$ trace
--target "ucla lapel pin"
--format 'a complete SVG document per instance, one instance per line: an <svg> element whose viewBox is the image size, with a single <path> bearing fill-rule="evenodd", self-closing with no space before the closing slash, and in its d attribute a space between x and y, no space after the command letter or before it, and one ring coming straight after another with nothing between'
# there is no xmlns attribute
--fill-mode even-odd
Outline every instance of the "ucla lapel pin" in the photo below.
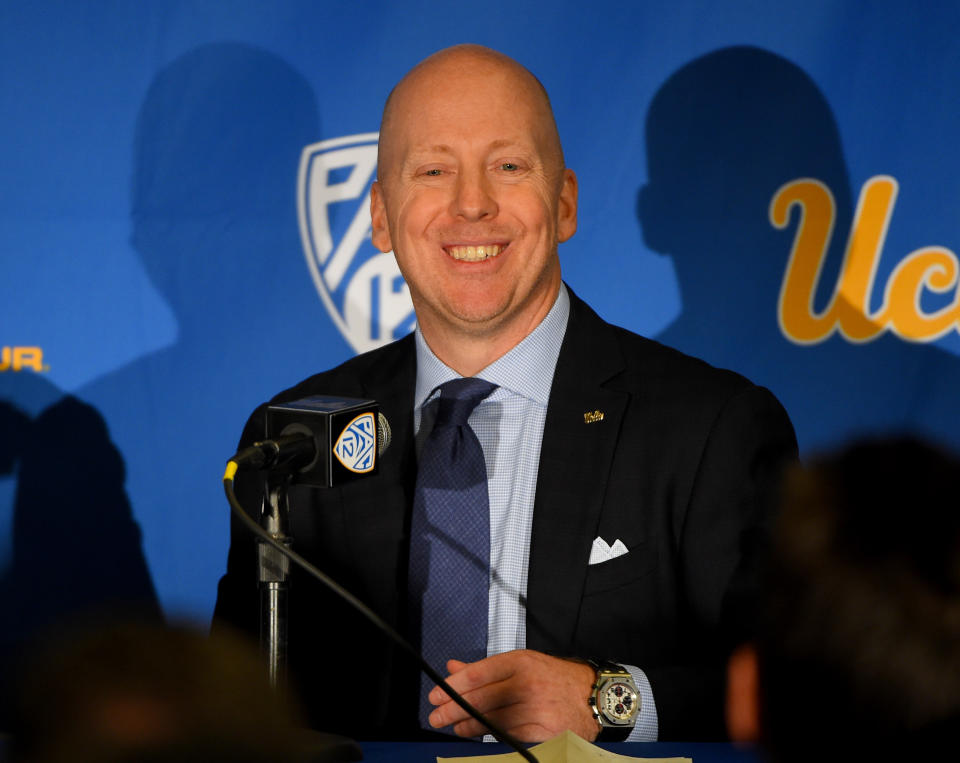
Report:
<svg viewBox="0 0 960 763"><path fill-rule="evenodd" d="M588 412L590 411L584 413L584 423L587 424L595 423L604 420L604 413L598 410L592 412Z"/></svg>

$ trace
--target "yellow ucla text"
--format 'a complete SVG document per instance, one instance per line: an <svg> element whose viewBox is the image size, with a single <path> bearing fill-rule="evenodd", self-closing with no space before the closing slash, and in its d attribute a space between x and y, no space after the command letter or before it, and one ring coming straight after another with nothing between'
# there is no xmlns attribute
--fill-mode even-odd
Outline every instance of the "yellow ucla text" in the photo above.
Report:
<svg viewBox="0 0 960 763"><path fill-rule="evenodd" d="M19 346L3 346L0 350L0 372L12 371L18 372L26 369L30 369L38 373L48 371L49 367L43 365L43 351L41 347Z"/></svg>
<svg viewBox="0 0 960 763"><path fill-rule="evenodd" d="M885 286L882 304L875 310L870 310L877 269L898 192L897 180L888 176L875 176L866 182L861 190L836 287L827 307L815 313L813 302L835 225L836 207L832 193L821 181L807 178L796 179L780 187L771 200L769 218L772 225L782 230L788 225L791 209L800 208L800 217L779 295L778 318L781 330L788 339L800 344L812 344L824 341L837 331L849 341L859 343L871 341L888 330L903 339L914 342L931 342L954 330L960 331L960 291L949 305L928 313L921 308L921 297L925 291L944 294L956 289L960 275L960 264L954 252L940 246L926 246L913 251L897 264Z"/></svg>

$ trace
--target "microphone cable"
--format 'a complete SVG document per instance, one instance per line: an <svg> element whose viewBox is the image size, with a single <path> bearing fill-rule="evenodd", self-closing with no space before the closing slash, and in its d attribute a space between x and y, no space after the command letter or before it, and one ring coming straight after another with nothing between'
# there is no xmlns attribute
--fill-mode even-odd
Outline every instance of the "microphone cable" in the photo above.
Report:
<svg viewBox="0 0 960 763"><path fill-rule="evenodd" d="M222 480L228 502L234 514L254 535L268 543L357 610L417 663L429 678L442 688L448 696L474 719L483 724L498 741L507 745L531 763L537 763L536 757L516 739L486 718L449 685L426 661L417 650L392 627L365 604L296 552L278 542L247 514L236 497L234 489L234 479L239 466L234 460L229 460Z"/></svg>

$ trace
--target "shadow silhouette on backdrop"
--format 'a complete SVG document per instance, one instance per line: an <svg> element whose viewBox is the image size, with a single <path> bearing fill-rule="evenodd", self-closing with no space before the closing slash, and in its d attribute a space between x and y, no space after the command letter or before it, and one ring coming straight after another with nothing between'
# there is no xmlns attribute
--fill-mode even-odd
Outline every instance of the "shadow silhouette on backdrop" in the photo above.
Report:
<svg viewBox="0 0 960 763"><path fill-rule="evenodd" d="M179 57L157 74L144 99L136 126L132 188L132 242L151 279L171 307L179 324L176 342L90 383L78 393L101 409L127 462L129 494L144 534L160 597L167 611L204 621L212 611L217 581L225 568L229 512L220 481L226 459L232 454L247 414L265 397L307 373L277 345L294 340L303 345L304 367L322 350L316 326L322 311L303 261L298 234L295 191L300 151L318 137L317 101L309 83L285 61L264 50L240 43L218 43L201 46ZM317 306L316 320L302 305Z"/></svg>
<svg viewBox="0 0 960 763"><path fill-rule="evenodd" d="M731 47L712 52L685 65L663 84L652 101L646 120L648 181L638 194L638 215L647 247L673 258L682 298L682 314L656 338L718 366L733 368L770 389L781 399L794 422L802 452L834 446L864 432L911 431L960 448L960 406L956 405L956 390L960 388L960 359L933 346L908 343L888 333L864 344L852 344L836 334L819 344L803 346L790 342L779 330L777 314L778 298L799 216L795 210L786 229L777 231L768 220L768 206L780 186L798 178L816 178L832 191L836 204L836 224L813 305L822 311L834 293L853 214L853 196L835 118L826 99L808 75L787 59L754 47Z"/></svg>
<svg viewBox="0 0 960 763"><path fill-rule="evenodd" d="M104 419L96 409L62 392L37 374L21 372L0 377L0 474L16 478L11 520L11 555L0 582L0 729L9 724L9 679L24 650L38 637L73 622L135 616L152 623L163 620L142 550L140 529L134 520L124 487L124 462L110 438Z"/></svg>

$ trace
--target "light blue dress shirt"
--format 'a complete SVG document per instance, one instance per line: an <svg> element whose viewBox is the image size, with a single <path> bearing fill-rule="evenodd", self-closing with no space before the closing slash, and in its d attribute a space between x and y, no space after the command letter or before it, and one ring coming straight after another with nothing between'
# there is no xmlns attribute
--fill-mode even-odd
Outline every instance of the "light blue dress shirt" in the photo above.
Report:
<svg viewBox="0 0 960 763"><path fill-rule="evenodd" d="M530 542L539 459L551 384L568 320L570 304L567 288L562 284L555 304L537 328L509 352L476 374L499 387L475 408L468 421L480 441L486 461L490 509L491 571L488 620L488 656L526 647L525 608ZM417 453L432 427L434 392L439 385L460 376L438 359L430 349L417 326L416 333L417 370L414 411ZM658 729L656 708L650 684L644 672L633 666L625 666L633 675L641 695L641 713L628 741L656 741Z"/></svg>

